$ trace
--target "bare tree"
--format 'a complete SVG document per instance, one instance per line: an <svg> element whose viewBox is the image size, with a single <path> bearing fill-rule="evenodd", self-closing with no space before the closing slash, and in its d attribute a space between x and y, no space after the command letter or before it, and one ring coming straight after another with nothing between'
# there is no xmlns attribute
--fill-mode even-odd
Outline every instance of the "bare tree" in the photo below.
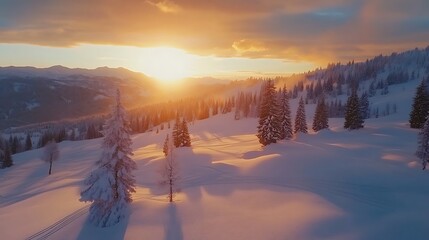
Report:
<svg viewBox="0 0 429 240"><path fill-rule="evenodd" d="M167 185L169 189L168 197L169 201L169 202L173 202L175 194L178 190L179 171L178 164L174 157L173 153L173 149L174 149L172 141L169 139L169 135L167 135L167 136L164 143L163 150L165 158L165 160L160 171L162 179L161 181L161 185Z"/></svg>
<svg viewBox="0 0 429 240"><path fill-rule="evenodd" d="M43 161L51 163L50 164L49 171L49 175L51 175L52 170L52 166L53 162L58 160L59 156L59 152L57 143L53 140L52 140L46 144L44 148L42 159Z"/></svg>

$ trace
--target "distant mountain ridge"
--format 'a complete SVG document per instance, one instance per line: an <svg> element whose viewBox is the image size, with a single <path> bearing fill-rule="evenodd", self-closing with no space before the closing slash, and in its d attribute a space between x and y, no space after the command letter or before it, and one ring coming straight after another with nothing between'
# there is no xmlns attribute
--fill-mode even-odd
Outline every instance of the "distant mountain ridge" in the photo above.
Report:
<svg viewBox="0 0 429 240"><path fill-rule="evenodd" d="M56 65L51 67L45 68L39 68L28 66L23 67L19 66L0 67L0 76L2 77L6 76L33 77L61 78L65 78L70 76L105 77L113 77L121 79L140 78L147 79L151 79L142 73L136 72L131 71L125 68L119 67L120 68L99 67L94 69L74 68L68 68L60 65Z"/></svg>
<svg viewBox="0 0 429 240"><path fill-rule="evenodd" d="M124 103L130 107L141 106L156 89L156 82L142 73L133 72L124 68L114 68L102 67L94 69L73 69L60 66L55 66L47 68L23 67L0 67L0 129L48 121L52 121L70 118L75 118L104 113L108 110L115 90L120 88L124 93Z"/></svg>

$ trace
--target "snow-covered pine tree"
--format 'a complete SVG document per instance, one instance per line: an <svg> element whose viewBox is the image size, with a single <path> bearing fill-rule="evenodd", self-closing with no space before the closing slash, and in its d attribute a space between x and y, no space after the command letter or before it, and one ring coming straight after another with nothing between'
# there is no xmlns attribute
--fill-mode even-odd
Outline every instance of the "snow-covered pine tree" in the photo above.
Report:
<svg viewBox="0 0 429 240"><path fill-rule="evenodd" d="M425 122L428 115L429 107L429 95L427 91L427 87L424 80L423 80L419 86L417 88L413 103L409 121L411 129L412 128L422 128Z"/></svg>
<svg viewBox="0 0 429 240"><path fill-rule="evenodd" d="M92 202L90 209L89 220L97 226L104 227L108 227L114 225L126 217L128 205L132 200L131 193L135 191L135 181L131 171L136 169L136 163L129 157L133 154L131 148L132 142L130 135L131 131L125 110L122 105L120 99L120 93L117 89L116 103L112 109L111 117L105 122L103 133L104 137L102 145L102 153L100 158L96 163L96 169L86 178L84 182L87 188L81 192L81 197L80 201L88 201Z"/></svg>
<svg viewBox="0 0 429 240"><path fill-rule="evenodd" d="M48 175L51 175L53 162L57 161L59 157L59 154L58 145L55 140L51 140L51 141L47 143L44 147L43 156L42 155L42 160L49 163L49 170Z"/></svg>
<svg viewBox="0 0 429 240"><path fill-rule="evenodd" d="M75 129L74 127L71 131L69 138L70 141L75 141L76 139L76 134Z"/></svg>
<svg viewBox="0 0 429 240"><path fill-rule="evenodd" d="M305 111L303 98L301 96L299 103L295 119L295 125L294 132L296 133L300 132L302 133L306 133L308 132L307 127Z"/></svg>
<svg viewBox="0 0 429 240"><path fill-rule="evenodd" d="M179 127L181 126L180 121L179 115L177 115L176 118L174 126L172 132L173 142L175 147L179 147L181 142L180 135L181 134L180 131L181 128Z"/></svg>
<svg viewBox="0 0 429 240"><path fill-rule="evenodd" d="M259 119L258 132L257 136L260 143L264 146L272 143L276 143L280 138L280 133L281 127L279 122L280 118L278 114L279 108L276 97L276 92L273 80L271 79L264 83L264 87L261 96L261 100L259 112Z"/></svg>
<svg viewBox="0 0 429 240"><path fill-rule="evenodd" d="M281 126L280 135L280 139L288 139L292 138L293 134L291 118L291 114L289 102L289 96L287 91L286 86L284 86L280 94L280 122Z"/></svg>
<svg viewBox="0 0 429 240"><path fill-rule="evenodd" d="M167 185L169 189L168 197L169 201L169 202L173 202L175 194L178 190L178 181L180 177L179 174L179 167L177 162L174 157L173 152L174 148L171 140L170 140L168 134L164 142L163 153L164 151L165 160L162 167L160 172L162 177L161 184L163 185Z"/></svg>
<svg viewBox="0 0 429 240"><path fill-rule="evenodd" d="M191 145L191 140L190 135L188 129L187 123L185 119L183 119L183 120L180 127L180 135L179 139L181 140L180 147L190 147Z"/></svg>
<svg viewBox="0 0 429 240"><path fill-rule="evenodd" d="M328 122L328 109L326 103L325 105L325 100L323 95L322 95L319 100L317 104L314 116L312 129L316 132L321 131L319 130L325 129L329 127Z"/></svg>
<svg viewBox="0 0 429 240"><path fill-rule="evenodd" d="M422 163L422 169L425 170L428 162L429 160L429 117L425 122L425 123L418 136L418 147L416 152L416 156L421 159Z"/></svg>
<svg viewBox="0 0 429 240"><path fill-rule="evenodd" d="M359 100L356 90L353 90L347 101L346 108L345 119L344 128L352 130L355 129L363 128L363 125L364 121L361 116Z"/></svg>
<svg viewBox="0 0 429 240"><path fill-rule="evenodd" d="M360 110L361 118L363 119L367 119L369 116L369 104L368 95L365 91L361 96L360 99L359 104L360 102Z"/></svg>
<svg viewBox="0 0 429 240"><path fill-rule="evenodd" d="M164 142L163 148L163 152L166 157L167 156L169 151L169 147L170 147L169 145L171 141L170 141L168 133Z"/></svg>

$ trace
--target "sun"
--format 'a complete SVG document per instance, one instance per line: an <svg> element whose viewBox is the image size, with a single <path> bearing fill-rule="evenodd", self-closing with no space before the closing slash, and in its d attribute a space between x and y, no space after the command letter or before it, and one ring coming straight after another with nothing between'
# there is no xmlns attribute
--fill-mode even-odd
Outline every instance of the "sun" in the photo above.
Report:
<svg viewBox="0 0 429 240"><path fill-rule="evenodd" d="M182 50L176 48L166 47L156 47L152 48L146 48L141 58L141 64L142 72L162 82L167 83L171 83L179 80L185 78L190 77L192 74L190 70L191 59L191 55Z"/></svg>

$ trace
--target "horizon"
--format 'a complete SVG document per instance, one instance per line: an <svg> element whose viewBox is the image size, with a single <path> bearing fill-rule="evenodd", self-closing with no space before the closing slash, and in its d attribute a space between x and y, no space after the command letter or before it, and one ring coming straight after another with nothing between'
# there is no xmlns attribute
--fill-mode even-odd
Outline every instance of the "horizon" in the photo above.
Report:
<svg viewBox="0 0 429 240"><path fill-rule="evenodd" d="M202 2L189 0L160 0L130 1L126 4L109 1L94 1L86 4L86 9L91 9L91 14L82 10L81 2L49 1L44 0L34 3L0 2L0 51L2 55L0 66L32 66L42 68L59 65L71 68L122 67L168 82L186 78L210 77L222 79L244 79L252 76L261 77L281 76L304 72L338 62L362 61L380 54L384 55L409 49L426 47L429 36L428 4L423 0L412 0L405 4L398 1L313 1L302 2L273 0L248 2L239 0L231 2L227 1Z"/></svg>
<svg viewBox="0 0 429 240"><path fill-rule="evenodd" d="M345 65L351 62L357 63L361 63L367 60L370 60L378 56L389 56L396 53L401 53L411 51L416 49L423 50L429 47L429 45L421 47L412 47L404 50L400 52L393 51L389 53L385 54L376 54L365 59L357 60L352 59L346 62L341 61L335 62L329 62L324 66L315 66L312 68L295 72L279 73L264 73L252 72L255 74L251 74L243 76L239 74L233 75L220 76L216 75L192 75L179 78L173 80L175 81L189 79L210 79L225 81L239 81L246 80L253 77L258 78L290 77L295 74L304 74L310 71L315 71L319 69L325 69L328 65L333 64L338 64ZM28 65L0 65L0 68L26 68L47 69L57 67L61 67L66 68L72 70L96 70L101 68L116 69L124 69L135 73L142 74L146 77L151 78L155 80L163 80L148 74L145 72L137 69L137 70L123 66L113 66L103 65L88 67L76 67L59 64L42 66Z"/></svg>

